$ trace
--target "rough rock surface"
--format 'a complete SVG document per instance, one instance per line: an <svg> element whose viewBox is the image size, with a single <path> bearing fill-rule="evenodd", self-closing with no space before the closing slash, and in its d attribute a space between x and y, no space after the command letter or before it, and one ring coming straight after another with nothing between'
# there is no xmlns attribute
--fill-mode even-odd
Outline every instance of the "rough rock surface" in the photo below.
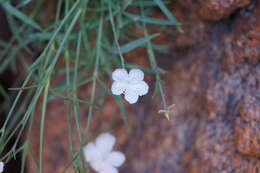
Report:
<svg viewBox="0 0 260 173"><path fill-rule="evenodd" d="M198 12L201 17L201 18L212 21L217 21L221 19L229 17L234 11L249 4L252 1L250 0L199 0L199 3Z"/></svg>
<svg viewBox="0 0 260 173"><path fill-rule="evenodd" d="M164 76L166 93L168 104L176 104L175 113L169 121L157 113L161 107L160 96L153 98L150 94L142 98L138 104L128 107L128 124L126 125L118 114L119 111L110 95L105 97L106 103L101 111L95 110L94 118L91 122L90 139L94 138L99 132L110 130L118 138L118 148L127 154L127 161L119 172L130 173L255 173L260 172L260 43L260 0L175 0L172 6L172 10L177 19L183 24L184 33L173 32L165 33L157 43L168 44L169 49L168 53L157 53L157 59L160 66L169 72ZM44 156L45 164L45 172L59 173L69 163L70 157L68 150L67 136L68 132L66 121L64 101L54 100L48 106L46 125L46 144ZM149 64L140 58L146 56L142 50L131 54L131 61L144 65ZM39 135L35 129L31 149L37 158ZM37 172L31 160L28 165L29 173ZM83 121L87 117L86 108L82 107L81 112ZM82 88L81 97L87 98L87 88ZM149 75L146 79L151 86L155 80ZM72 127L75 135L74 143L78 142L76 131L76 127ZM112 125L117 128L111 130ZM34 127L37 128L37 120ZM71 168L68 172L72 172Z"/></svg>

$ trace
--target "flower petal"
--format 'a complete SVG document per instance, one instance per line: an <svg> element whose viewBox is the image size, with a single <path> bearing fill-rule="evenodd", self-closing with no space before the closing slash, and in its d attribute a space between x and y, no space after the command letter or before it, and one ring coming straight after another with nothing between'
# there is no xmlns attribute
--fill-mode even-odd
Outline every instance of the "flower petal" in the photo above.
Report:
<svg viewBox="0 0 260 173"><path fill-rule="evenodd" d="M90 143L86 145L83 149L84 156L86 161L89 162L93 161L94 160L100 156L100 153L97 148L93 142L90 142Z"/></svg>
<svg viewBox="0 0 260 173"><path fill-rule="evenodd" d="M0 162L0 173L2 173L4 169L4 163L2 162Z"/></svg>
<svg viewBox="0 0 260 173"><path fill-rule="evenodd" d="M137 93L129 88L127 88L125 92L125 99L131 104L136 103L138 99L139 95L138 97L138 94L135 94Z"/></svg>
<svg viewBox="0 0 260 173"><path fill-rule="evenodd" d="M100 172L101 171L105 168L103 167L108 167L105 165L109 165L101 159L97 159L95 160L94 160L90 162L89 163L92 169L96 171L96 172Z"/></svg>
<svg viewBox="0 0 260 173"><path fill-rule="evenodd" d="M137 69L132 69L131 71L130 69L129 76L129 80L130 82L141 81L144 79L144 74L141 70Z"/></svg>
<svg viewBox="0 0 260 173"><path fill-rule="evenodd" d="M142 96L148 93L149 87L146 82L142 81L138 82L129 86L130 89L131 87L131 90L135 91L136 94L140 96Z"/></svg>
<svg viewBox="0 0 260 173"><path fill-rule="evenodd" d="M120 95L126 90L127 84L126 82L122 82L117 81L113 82L111 89L111 90L114 95Z"/></svg>
<svg viewBox="0 0 260 173"><path fill-rule="evenodd" d="M124 69L116 69L112 74L112 79L115 81L123 81L128 80L128 72Z"/></svg>
<svg viewBox="0 0 260 173"><path fill-rule="evenodd" d="M112 151L112 149L116 141L115 137L109 133L103 133L99 135L96 140L96 146L99 151L104 155L105 155Z"/></svg>
<svg viewBox="0 0 260 173"><path fill-rule="evenodd" d="M120 152L116 151L112 152L108 155L107 160L107 162L111 165L115 167L119 167L120 166L124 163L126 159L124 154Z"/></svg>
<svg viewBox="0 0 260 173"><path fill-rule="evenodd" d="M103 170L98 173L118 173L118 170L115 168L111 166L106 166L108 167L105 167L102 169Z"/></svg>

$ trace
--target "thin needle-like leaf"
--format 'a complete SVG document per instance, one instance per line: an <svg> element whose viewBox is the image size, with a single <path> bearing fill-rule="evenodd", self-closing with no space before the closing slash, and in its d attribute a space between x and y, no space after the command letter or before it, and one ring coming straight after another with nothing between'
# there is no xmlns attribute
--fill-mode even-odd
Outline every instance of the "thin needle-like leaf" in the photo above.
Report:
<svg viewBox="0 0 260 173"><path fill-rule="evenodd" d="M8 1L5 1L3 4L4 9L10 14L21 20L25 23L26 23L36 29L41 30L41 27L34 21L23 13L16 8L11 5Z"/></svg>
<svg viewBox="0 0 260 173"><path fill-rule="evenodd" d="M174 22L177 26L178 30L182 32L182 30L180 26L180 25L176 19L165 5L163 1L161 0L154 0L162 11L173 24Z"/></svg>
<svg viewBox="0 0 260 173"><path fill-rule="evenodd" d="M155 33L157 34L154 34L141 38L137 40L135 40L121 46L120 47L121 53L126 53L139 47L145 44L146 43L150 40L158 36L159 34L160 33ZM115 53L117 53L115 54L119 53L116 49L114 52Z"/></svg>

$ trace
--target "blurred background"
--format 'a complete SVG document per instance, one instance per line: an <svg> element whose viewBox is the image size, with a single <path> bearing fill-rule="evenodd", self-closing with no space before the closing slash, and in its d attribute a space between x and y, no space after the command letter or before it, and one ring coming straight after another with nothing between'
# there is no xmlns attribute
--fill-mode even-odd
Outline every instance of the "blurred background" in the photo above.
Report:
<svg viewBox="0 0 260 173"><path fill-rule="evenodd" d="M178 31L175 26L168 26L163 32L155 27L151 29L160 32L160 36L152 40L156 44L166 46L165 51L155 51L156 59L159 67L164 70L162 83L168 105L175 104L169 120L157 112L162 108L160 95L153 96L152 91L155 87L155 77L152 73L145 74L145 81L150 85L150 92L141 98L137 104L131 105L124 101L127 121L122 118L120 108L116 104L114 97L103 92L97 92L103 99L101 108L94 108L88 134L88 140L92 140L100 133L109 131L118 138L116 148L126 154L127 160L118 171L127 173L260 173L260 0L168 0L167 6L181 24L183 32ZM70 132L66 121L66 101L61 98L54 98L49 100L46 110L44 152L43 151L44 173L61 173L71 162L71 154L67 134L71 132L71 140L78 147L77 127L74 122ZM25 78L26 74L23 68L19 69L20 63L18 59L4 68L0 74L1 91L0 106L1 115L0 120L2 126L8 113L3 108L14 101L17 91L7 89L21 86L21 80ZM42 105L38 102L33 122L30 143L28 151L37 158L39 154L39 132L41 109ZM149 67L149 63L145 49L141 47L126 54L125 61L144 67ZM0 39L6 41L12 38L11 29L7 22L5 9L0 8ZM19 153L16 158L6 164L5 173L16 173L20 171L22 163ZM54 12L55 1L47 1L42 4L43 11L41 15L43 19ZM89 107L83 104L79 106L79 113L81 117L81 126L86 126ZM37 167L32 157L27 157L25 165L26 173L37 173ZM85 85L77 90L79 98L90 98L92 86ZM21 53L29 63L39 54L31 54ZM164 17L157 6L152 16L159 17ZM8 146L12 146L19 132L10 141L3 153L8 151ZM104 80L107 86L111 86L111 80L108 75ZM22 135L19 144L25 139L27 135ZM53 78L53 83L58 82L60 77ZM72 168L68 167L67 173L73 172ZM20 102L27 97L22 95ZM5 61L5 57L1 57L1 61ZM18 66L13 70L14 63Z"/></svg>

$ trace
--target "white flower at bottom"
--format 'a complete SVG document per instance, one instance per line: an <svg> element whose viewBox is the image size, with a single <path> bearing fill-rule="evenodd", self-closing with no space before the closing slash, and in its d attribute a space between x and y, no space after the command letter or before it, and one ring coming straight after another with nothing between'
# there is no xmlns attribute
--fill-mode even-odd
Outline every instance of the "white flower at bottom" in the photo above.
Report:
<svg viewBox="0 0 260 173"><path fill-rule="evenodd" d="M2 173L4 169L4 163L2 162L0 162L0 173Z"/></svg>
<svg viewBox="0 0 260 173"><path fill-rule="evenodd" d="M125 99L131 104L136 103L139 97L148 93L149 87L145 81L143 81L144 77L144 73L141 70L137 69L131 69L129 73L124 69L116 69L112 74L112 78L114 81L111 88L113 94L115 95L119 95L123 94L125 95Z"/></svg>
<svg viewBox="0 0 260 173"><path fill-rule="evenodd" d="M101 173L118 173L118 172L117 168L122 165L125 161L125 157L124 154L118 151L112 151L112 149L116 141L115 137L109 133L103 133L99 135L95 141L96 142L91 142L86 145L83 150L84 150L84 155L85 159L96 172Z"/></svg>

